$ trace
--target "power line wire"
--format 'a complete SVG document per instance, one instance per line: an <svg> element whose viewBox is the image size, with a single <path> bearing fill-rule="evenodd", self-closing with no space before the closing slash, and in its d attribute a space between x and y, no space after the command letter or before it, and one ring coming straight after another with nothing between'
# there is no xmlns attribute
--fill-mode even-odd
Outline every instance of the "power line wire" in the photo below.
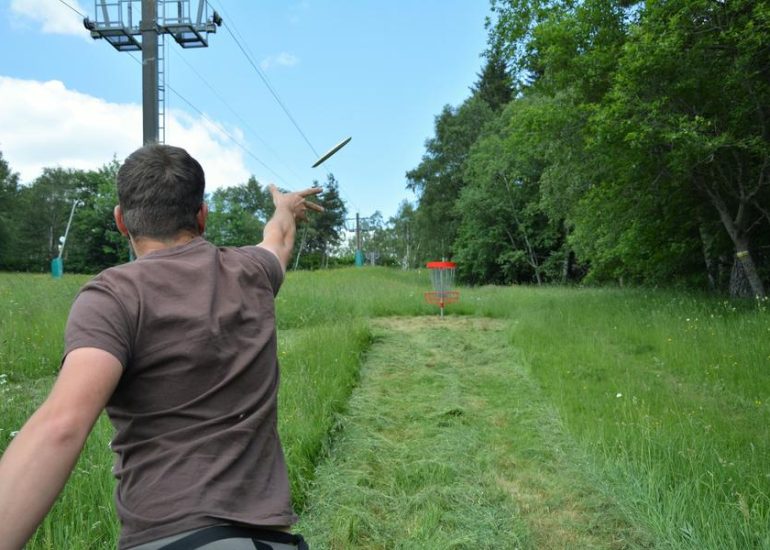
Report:
<svg viewBox="0 0 770 550"><path fill-rule="evenodd" d="M71 5L67 3L67 2L63 0L59 0L59 2L63 4L69 8L71 10L79 15L85 19L86 15L82 13Z"/></svg>
<svg viewBox="0 0 770 550"><path fill-rule="evenodd" d="M299 180L302 179L286 162L281 159L279 155L270 145L267 141L262 138L240 114L233 108L229 104L219 92L209 83L207 79L196 70L193 65L188 62L185 58L176 52L176 50L172 50L178 58L182 60L193 73L202 81L230 112L234 114L238 119L282 164L287 169Z"/></svg>
<svg viewBox="0 0 770 550"><path fill-rule="evenodd" d="M249 62L281 108L295 127L316 157L320 155L318 153L288 109L280 98L263 73L254 62L243 47L230 30L229 26L225 26L226 29L246 57Z"/></svg>
<svg viewBox="0 0 770 550"><path fill-rule="evenodd" d="M233 30L244 45L245 43L245 48L248 52L250 54L251 58L255 57L253 53L249 48L248 44L234 24L233 24L228 27L228 31L232 34ZM358 206L344 191L341 187L337 187L346 202L354 207L356 211L360 211ZM272 90L272 85L269 80L266 74L262 71L258 70L258 74L262 77L268 88ZM234 19L230 17L228 13L225 12L223 7L220 6L218 9L219 12L225 16L225 21L234 21ZM333 174L334 172L331 167L331 164L328 164L327 167L326 174ZM308 142L316 157L319 156L314 147ZM207 0L207 4L213 9L212 3ZM250 60L248 55L246 56L253 67L254 63ZM238 44L242 50L241 44Z"/></svg>
<svg viewBox="0 0 770 550"><path fill-rule="evenodd" d="M237 29L234 25L224 25L228 32L247 60L263 82L316 157L320 156L287 108L265 74L254 62L252 57L235 35L232 30L245 42ZM219 124L212 120L170 85L166 83L165 85L204 119L217 128L235 144L285 184L288 185L285 179L246 147ZM281 163L285 165L294 176L302 180L285 162L281 161L277 154L245 121L198 72L183 58L179 56L187 65L211 90L240 121L278 158ZM338 185L338 190L343 196L344 200L353 206L357 211L361 211L359 207ZM141 65L143 63L131 55L135 62ZM333 174L333 170L328 170L326 175ZM229 15L220 9L223 14L229 19ZM208 6L213 8L207 0Z"/></svg>
<svg viewBox="0 0 770 550"><path fill-rule="evenodd" d="M232 31L230 27L236 28L228 22L222 24L223 25L245 57L281 108L297 130L316 157L320 156L304 132L291 114L286 106L263 72L253 60L252 56L250 55ZM207 3L211 8L211 5L208 1Z"/></svg>
<svg viewBox="0 0 770 550"><path fill-rule="evenodd" d="M182 100L205 120L211 124L231 140L235 144L285 184L289 185L284 178L258 157L252 152L229 132L217 122L212 120L199 109L191 102L169 84L166 81L165 86ZM138 64L142 65L142 62L132 55L129 56Z"/></svg>
<svg viewBox="0 0 770 550"><path fill-rule="evenodd" d="M219 124L211 119L207 116L187 99L174 89L174 88L167 84L168 88L181 99L191 108L197 112L203 119L207 121L224 134L234 143L255 160L285 184L288 185L284 178L258 157L224 128Z"/></svg>

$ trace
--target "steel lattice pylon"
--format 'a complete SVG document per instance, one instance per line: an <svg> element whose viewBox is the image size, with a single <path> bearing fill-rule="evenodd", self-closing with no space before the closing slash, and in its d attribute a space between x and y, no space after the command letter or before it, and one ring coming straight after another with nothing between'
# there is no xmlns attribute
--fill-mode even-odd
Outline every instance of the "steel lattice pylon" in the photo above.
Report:
<svg viewBox="0 0 770 550"><path fill-rule="evenodd" d="M94 7L95 19L84 18L83 24L94 39L105 39L119 51L142 51L143 112L143 144L159 142L159 129L161 125L159 103L159 97L165 99L165 81L161 90L159 86L159 53L158 48L159 36L171 35L178 44L185 48L208 47L208 33L214 33L223 21L216 11L209 12L210 8L206 0L95 0Z"/></svg>

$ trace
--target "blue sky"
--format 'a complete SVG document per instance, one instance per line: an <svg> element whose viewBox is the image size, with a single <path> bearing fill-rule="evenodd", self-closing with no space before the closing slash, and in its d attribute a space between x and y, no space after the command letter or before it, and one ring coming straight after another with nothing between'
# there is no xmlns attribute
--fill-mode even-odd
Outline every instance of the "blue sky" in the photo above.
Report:
<svg viewBox="0 0 770 550"><path fill-rule="evenodd" d="M458 105L466 98L481 69L486 37L483 20L490 10L487 0L396 0L375 2L363 0L208 0L223 17L225 26L209 37L209 49L183 49L168 37L166 70L168 86L166 142L184 147L200 160L207 174L208 190L243 182L253 173L261 183L274 182L284 188L299 189L334 172L350 214L370 215L378 209L386 218L396 213L400 201L416 199L406 188L405 172L418 165L427 139L433 135L434 118L445 104ZM141 144L141 53L120 53L103 40L93 40L82 26L81 17L58 0L12 0L0 3L0 152L26 184L39 175L41 167L97 168L115 157L121 160ZM285 114L239 48L238 42L248 51L317 152L322 153L349 135L353 140L321 168L310 169L317 157ZM66 0L74 9L95 19L94 0Z"/></svg>

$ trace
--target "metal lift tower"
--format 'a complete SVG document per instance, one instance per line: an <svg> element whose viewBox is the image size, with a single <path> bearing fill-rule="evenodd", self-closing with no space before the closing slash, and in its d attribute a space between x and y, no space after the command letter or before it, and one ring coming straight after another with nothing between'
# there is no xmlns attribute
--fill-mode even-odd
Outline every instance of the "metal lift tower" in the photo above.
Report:
<svg viewBox="0 0 770 550"><path fill-rule="evenodd" d="M94 39L103 38L119 51L142 51L143 125L143 144L158 143L161 112L159 106L159 96L165 104L165 87L159 84L159 39L169 33L182 48L208 47L208 33L216 33L216 28L222 24L222 19L215 10L209 15L209 4L204 0L95 0L95 20L84 19L84 25ZM198 3L195 13L191 13L191 3Z"/></svg>

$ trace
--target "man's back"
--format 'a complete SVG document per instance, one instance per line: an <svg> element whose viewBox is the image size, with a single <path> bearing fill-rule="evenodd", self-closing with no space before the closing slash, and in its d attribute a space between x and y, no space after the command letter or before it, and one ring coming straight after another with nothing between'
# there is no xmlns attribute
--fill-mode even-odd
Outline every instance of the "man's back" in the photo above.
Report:
<svg viewBox="0 0 770 550"><path fill-rule="evenodd" d="M114 471L118 480L117 509L123 524L122 546L129 546L215 523L232 522L266 526L286 526L296 521L291 508L286 469L276 428L276 404L279 375L276 354L274 299L283 277L277 257L263 248L217 249L199 237L188 244L151 253L130 264L106 271L86 286L76 300L68 324L66 353L79 347L98 347L116 356L125 367L119 384L106 407L117 432L111 446L118 455Z"/></svg>

